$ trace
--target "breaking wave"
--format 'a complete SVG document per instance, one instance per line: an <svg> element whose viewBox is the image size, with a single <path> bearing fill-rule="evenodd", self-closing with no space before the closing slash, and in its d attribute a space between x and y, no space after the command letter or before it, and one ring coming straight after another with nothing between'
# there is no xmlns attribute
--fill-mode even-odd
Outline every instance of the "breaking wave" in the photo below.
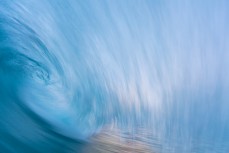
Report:
<svg viewBox="0 0 229 153"><path fill-rule="evenodd" d="M228 29L229 5L226 0L202 2L198 1L163 0L147 1L86 1L82 2L73 0L57 1L34 0L8 1L2 0L0 4L0 141L0 152L80 152L80 150L91 136L107 126L119 129L125 133L126 130L136 133L137 129L143 128L151 134L145 135L152 145L152 149L161 152L208 152L225 153L229 151L229 100L229 33Z"/></svg>

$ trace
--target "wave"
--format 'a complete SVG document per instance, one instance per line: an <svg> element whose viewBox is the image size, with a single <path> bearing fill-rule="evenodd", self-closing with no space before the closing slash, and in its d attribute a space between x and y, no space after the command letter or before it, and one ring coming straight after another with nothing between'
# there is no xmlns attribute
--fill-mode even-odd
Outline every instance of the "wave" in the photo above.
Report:
<svg viewBox="0 0 229 153"><path fill-rule="evenodd" d="M152 135L147 141L159 144L158 152L228 152L229 138L229 117L228 108L229 70L228 34L227 26L228 10L226 1L215 2L211 0L207 3L196 1L141 1L102 1L98 2L88 1L83 2L70 0L62 1L18 1L0 1L0 111L0 152L79 152L91 136L99 132L107 125L124 132L127 130L134 131L140 128L146 129Z"/></svg>

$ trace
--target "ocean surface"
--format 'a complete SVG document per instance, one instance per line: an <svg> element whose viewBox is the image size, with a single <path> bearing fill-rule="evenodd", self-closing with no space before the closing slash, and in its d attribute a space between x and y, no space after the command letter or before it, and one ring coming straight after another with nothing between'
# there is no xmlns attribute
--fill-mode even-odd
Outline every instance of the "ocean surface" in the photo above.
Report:
<svg viewBox="0 0 229 153"><path fill-rule="evenodd" d="M223 0L83 0L0 0L0 153L75 153L83 151L92 135L98 134L107 126L120 130L124 138L126 133L134 139L150 144L150 148L156 153L229 153L229 0ZM141 137L135 137L140 133Z"/></svg>

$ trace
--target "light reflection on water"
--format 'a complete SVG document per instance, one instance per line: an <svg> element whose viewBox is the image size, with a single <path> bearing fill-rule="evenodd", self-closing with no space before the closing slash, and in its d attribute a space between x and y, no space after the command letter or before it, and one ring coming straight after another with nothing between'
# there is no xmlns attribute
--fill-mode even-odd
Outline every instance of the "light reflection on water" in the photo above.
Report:
<svg viewBox="0 0 229 153"><path fill-rule="evenodd" d="M164 138L160 138L149 131L139 128L130 132L130 130L119 130L111 128L112 129L106 129L91 138L90 143L91 141L91 147L88 147L94 151L100 153L105 152L123 152L127 150L132 150L129 152L137 153L141 152L150 153L176 153L180 152L197 153L205 152L214 153L221 153L228 152L229 148L227 144L229 142L219 143L211 142L210 143L208 139L204 140L189 140L176 137L169 138L169 137Z"/></svg>

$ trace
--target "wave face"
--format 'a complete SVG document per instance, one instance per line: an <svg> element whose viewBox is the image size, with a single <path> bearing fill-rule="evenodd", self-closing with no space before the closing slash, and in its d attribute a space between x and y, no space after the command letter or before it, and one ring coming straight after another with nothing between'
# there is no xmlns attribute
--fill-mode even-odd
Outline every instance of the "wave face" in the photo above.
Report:
<svg viewBox="0 0 229 153"><path fill-rule="evenodd" d="M9 1L3 0L0 3L0 143L0 152L24 152L79 152L83 143L92 135L98 132L106 125L118 128L124 131L130 129L134 131L142 127L151 134L146 135L147 139L152 145L152 149L164 153L183 152L192 153L225 153L229 152L229 52L229 33L228 28L229 6L228 1L169 0L160 0L147 1L131 0L104 1L42 0L37 1L33 0L13 0Z"/></svg>

